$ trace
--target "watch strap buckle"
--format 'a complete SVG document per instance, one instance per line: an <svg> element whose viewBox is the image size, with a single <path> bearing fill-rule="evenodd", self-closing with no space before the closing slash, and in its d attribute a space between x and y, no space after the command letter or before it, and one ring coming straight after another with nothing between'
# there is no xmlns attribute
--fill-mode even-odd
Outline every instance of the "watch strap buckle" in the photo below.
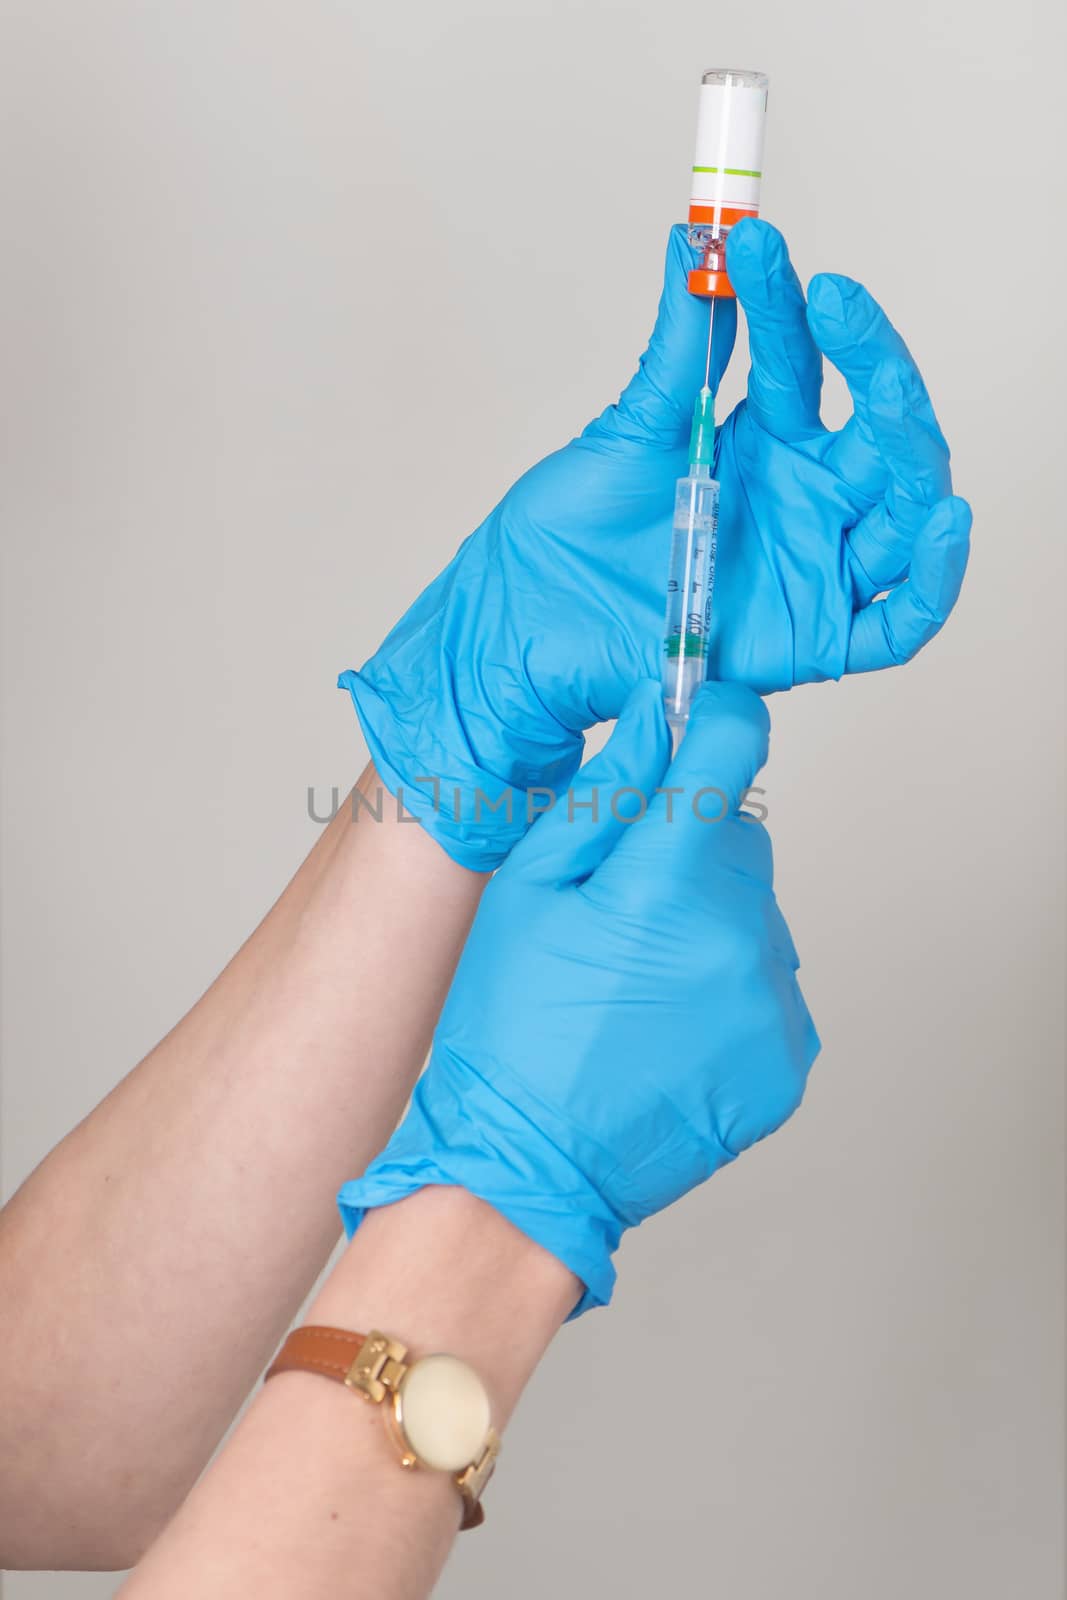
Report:
<svg viewBox="0 0 1067 1600"><path fill-rule="evenodd" d="M343 1380L344 1384L374 1403L380 1403L388 1392L395 1392L407 1369L405 1362L408 1347L374 1329L367 1335Z"/></svg>

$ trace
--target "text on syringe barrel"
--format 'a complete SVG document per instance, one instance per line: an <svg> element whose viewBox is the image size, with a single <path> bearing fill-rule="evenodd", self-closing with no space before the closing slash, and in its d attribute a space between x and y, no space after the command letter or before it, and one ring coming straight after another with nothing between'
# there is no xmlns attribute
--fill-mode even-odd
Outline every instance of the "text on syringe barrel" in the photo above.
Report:
<svg viewBox="0 0 1067 1600"><path fill-rule="evenodd" d="M709 476L689 476L677 482L668 580L663 673L665 707L669 718L683 721L697 688L706 676L715 570L719 484Z"/></svg>

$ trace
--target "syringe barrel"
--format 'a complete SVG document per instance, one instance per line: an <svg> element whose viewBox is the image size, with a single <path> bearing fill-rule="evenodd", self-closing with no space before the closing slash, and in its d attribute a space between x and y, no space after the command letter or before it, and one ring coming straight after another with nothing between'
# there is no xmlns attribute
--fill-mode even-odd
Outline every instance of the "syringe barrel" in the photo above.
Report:
<svg viewBox="0 0 1067 1600"><path fill-rule="evenodd" d="M743 69L715 68L705 72L702 79L688 221L690 243L702 251L702 263L689 273L688 286L692 293L708 297L734 297L725 266L728 230L743 217L759 215L768 84L765 73Z"/></svg>
<svg viewBox="0 0 1067 1600"><path fill-rule="evenodd" d="M716 551L719 487L706 466L693 466L688 476L677 481L669 570L664 647L663 694L666 717L676 737L684 730L692 700L707 674Z"/></svg>

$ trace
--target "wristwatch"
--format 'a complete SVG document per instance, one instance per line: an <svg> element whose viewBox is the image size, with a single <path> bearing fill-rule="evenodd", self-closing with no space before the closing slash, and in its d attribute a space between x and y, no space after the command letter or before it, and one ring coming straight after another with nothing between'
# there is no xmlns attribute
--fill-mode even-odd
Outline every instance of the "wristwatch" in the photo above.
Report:
<svg viewBox="0 0 1067 1600"><path fill-rule="evenodd" d="M264 1382L284 1371L307 1370L343 1384L374 1405L388 1401L384 1413L403 1468L421 1467L451 1473L463 1500L462 1529L476 1527L485 1519L480 1497L494 1469L501 1440L490 1424L490 1401L483 1383L472 1368L454 1355L433 1354L408 1362L406 1345L377 1330L365 1335L329 1327L307 1325L290 1332L265 1376Z"/></svg>

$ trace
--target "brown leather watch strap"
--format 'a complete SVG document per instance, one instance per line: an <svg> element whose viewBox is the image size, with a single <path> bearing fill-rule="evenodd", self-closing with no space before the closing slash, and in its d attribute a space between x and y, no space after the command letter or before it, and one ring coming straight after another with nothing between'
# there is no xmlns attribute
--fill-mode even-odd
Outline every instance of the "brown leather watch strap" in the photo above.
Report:
<svg viewBox="0 0 1067 1600"><path fill-rule="evenodd" d="M366 1338L365 1334L345 1331L330 1327L307 1325L293 1330L286 1339L265 1376L266 1381L282 1372L298 1370L313 1371L343 1384Z"/></svg>
<svg viewBox="0 0 1067 1600"><path fill-rule="evenodd" d="M395 1390L405 1371L406 1347L380 1333L367 1335L326 1326L306 1325L291 1331L266 1373L264 1382L284 1372L307 1371L348 1386L365 1398L378 1403ZM495 1463L500 1441L492 1429L479 1459L453 1477L462 1499L461 1531L480 1525L485 1518L480 1496Z"/></svg>

